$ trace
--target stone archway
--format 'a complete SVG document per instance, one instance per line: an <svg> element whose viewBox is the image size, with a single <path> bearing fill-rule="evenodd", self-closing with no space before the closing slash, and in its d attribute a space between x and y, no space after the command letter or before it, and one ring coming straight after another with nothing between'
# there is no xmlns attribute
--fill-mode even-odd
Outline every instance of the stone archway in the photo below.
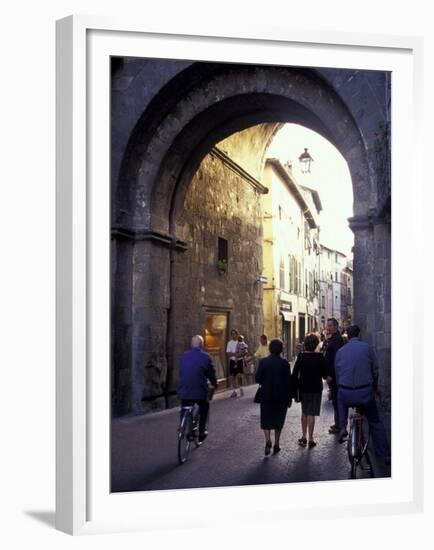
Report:
<svg viewBox="0 0 434 550"><path fill-rule="evenodd" d="M374 342L376 301L375 276L375 234L372 215L377 206L377 177L372 157L372 144L368 143L349 108L338 93L317 71L293 68L261 66L194 64L172 80L158 93L140 118L131 134L115 189L113 220L114 251L113 256L113 321L114 359L124 366L125 390L119 399L125 403L124 410L141 412L143 398L156 401L156 407L169 405L174 380L170 373L174 360L171 351L173 301L175 288L171 273L175 254L184 249L186 244L174 232L174 214L182 203L192 178L204 156L215 144L233 134L259 124L269 124L273 132L284 122L295 122L318 132L335 145L347 161L352 179L354 198L354 215L352 226L355 233L354 271L355 315L367 339Z"/></svg>

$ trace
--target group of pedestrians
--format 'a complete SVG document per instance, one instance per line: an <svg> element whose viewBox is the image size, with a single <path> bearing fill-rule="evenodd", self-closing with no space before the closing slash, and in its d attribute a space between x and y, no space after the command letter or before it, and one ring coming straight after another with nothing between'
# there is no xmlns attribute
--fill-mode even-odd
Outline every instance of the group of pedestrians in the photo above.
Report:
<svg viewBox="0 0 434 550"><path fill-rule="evenodd" d="M313 448L317 444L313 438L315 423L315 417L320 415L323 386L323 379L327 378L326 362L323 354L316 351L319 344L319 337L313 333L307 335L304 341L304 349L299 353L292 374L289 362L281 356L283 345L281 341L277 339L271 340L269 348L269 356L261 360L256 375L256 380L260 386L258 390L260 406L260 424L265 436L265 455L270 455L272 446L274 455L280 451L280 436L286 417L287 409L291 406L292 400L301 401L301 436L298 440L299 445ZM271 433L274 429L274 447L271 440Z"/></svg>
<svg viewBox="0 0 434 550"><path fill-rule="evenodd" d="M241 398L244 394L243 385L243 377L246 365L252 365L255 359L259 360L269 355L267 335L260 335L260 344L255 353L251 354L243 336L237 329L233 328L230 333L231 337L227 344L226 350L226 354L229 364L229 375L231 392L230 397L237 397L237 390Z"/></svg>
<svg viewBox="0 0 434 550"><path fill-rule="evenodd" d="M298 355L292 372L289 362L282 357L283 345L281 340L275 338L268 344L266 335L261 335L261 344L254 355L260 360L254 377L259 385L256 399L260 404L260 425L265 437L265 455L280 452L280 436L285 423L287 412L293 400L301 403L301 436L298 440L298 445L312 448L318 445L314 439L315 418L320 415L324 379L329 384L334 410L334 423L329 429L329 434L335 434L341 443L347 435L348 407L363 406L370 429L375 450L386 462L390 462L390 452L384 427L379 417L375 397L378 384L378 363L372 347L360 339L360 328L354 324L346 329L346 344L340 332L337 319L328 319L327 324L327 335L321 346L320 337L310 332L304 339L302 350ZM203 338L197 335L192 338L192 349L182 355L178 391L182 405L197 402L200 408L199 440L203 441L207 435L206 424L209 406L208 397L208 388L217 386L217 382L211 357L203 351ZM243 337L233 328L226 350L228 359L232 393L231 397L237 395L237 389L243 396L242 381L243 366L248 350ZM274 430L274 443L270 437Z"/></svg>
<svg viewBox="0 0 434 550"><path fill-rule="evenodd" d="M314 439L315 418L320 415L324 379L330 388L334 412L334 424L329 427L329 434L336 434L341 444L348 434L347 429L349 407L363 407L371 431L375 452L388 463L390 459L390 451L384 426L379 416L375 396L378 386L378 364L374 351L370 345L360 339L360 328L356 325L349 326L346 331L346 342L340 333L337 320L333 318L327 321L327 337L320 347L320 340L315 333L308 334L304 340L303 349L298 355L292 373L288 361L281 356L282 344L281 340L271 340L269 348L270 356L260 361L256 376L256 380L260 386L260 397L261 409L260 420L265 439L265 455L280 451L280 436L285 420L287 410L293 399L301 402L301 435L297 444L311 448L317 445ZM274 430L274 447L271 439L271 430Z"/></svg>

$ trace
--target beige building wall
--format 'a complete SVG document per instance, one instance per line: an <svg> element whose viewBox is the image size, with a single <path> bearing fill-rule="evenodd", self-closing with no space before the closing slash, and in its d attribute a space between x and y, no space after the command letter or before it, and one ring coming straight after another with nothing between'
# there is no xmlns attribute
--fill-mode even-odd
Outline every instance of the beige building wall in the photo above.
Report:
<svg viewBox="0 0 434 550"><path fill-rule="evenodd" d="M289 173L282 175L282 170L288 170L282 166L278 167L271 161L267 161L264 170L263 183L269 190L268 194L261 197L263 217L263 258L264 264L263 273L267 278L268 283L264 287L264 296L263 307L265 332L269 338L281 338L287 345L287 356L293 356L302 326L300 319L304 319L304 333L318 324L318 285L315 286L315 281L318 276L319 259L313 249L314 237L318 246L318 230L316 226L313 232L307 221L305 208L314 204L306 201L305 193L299 188ZM308 237L312 242L312 249L310 255L306 247ZM291 188L288 184L287 178L292 179ZM312 316L308 325L308 315Z"/></svg>
<svg viewBox="0 0 434 550"><path fill-rule="evenodd" d="M346 307L346 290L348 283L348 277L347 271L348 259L344 254L334 249L325 246L321 246L320 284L320 322L323 317L325 325L327 319L332 317L336 318L341 328L348 323L348 315L352 316L352 310L349 314ZM351 287L352 285L352 268L348 273L351 272Z"/></svg>

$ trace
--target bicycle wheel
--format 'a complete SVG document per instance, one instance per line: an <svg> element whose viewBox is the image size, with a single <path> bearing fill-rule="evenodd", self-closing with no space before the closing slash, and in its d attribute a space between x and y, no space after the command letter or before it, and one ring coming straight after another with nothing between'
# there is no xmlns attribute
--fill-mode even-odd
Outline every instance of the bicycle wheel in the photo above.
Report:
<svg viewBox="0 0 434 550"><path fill-rule="evenodd" d="M351 464L357 456L358 429L357 421L352 420L350 426L349 434L347 441L347 447L348 457Z"/></svg>
<svg viewBox="0 0 434 550"><path fill-rule="evenodd" d="M370 432L369 425L365 419L363 419L361 425L360 451L360 459L365 455L368 447L370 436Z"/></svg>
<svg viewBox="0 0 434 550"><path fill-rule="evenodd" d="M192 432L192 423L190 414L188 414L185 420L184 429L178 433L178 460L180 464L185 463L188 458L190 452L193 439Z"/></svg>
<svg viewBox="0 0 434 550"><path fill-rule="evenodd" d="M359 432L360 428L358 421L354 419L351 420L350 430L348 438L347 447L348 456L351 466L350 475L351 479L355 479L357 475L357 467L359 458L358 453Z"/></svg>
<svg viewBox="0 0 434 550"><path fill-rule="evenodd" d="M196 404L194 410L193 408L192 417L192 439L194 443L196 448L200 446L199 437L199 429L200 413L198 405Z"/></svg>

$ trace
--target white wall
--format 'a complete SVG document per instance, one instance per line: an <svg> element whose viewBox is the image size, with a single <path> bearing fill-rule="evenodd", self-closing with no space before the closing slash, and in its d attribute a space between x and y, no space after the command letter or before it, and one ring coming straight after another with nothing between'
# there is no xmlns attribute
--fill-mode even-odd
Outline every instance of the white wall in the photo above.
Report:
<svg viewBox="0 0 434 550"><path fill-rule="evenodd" d="M242 525L230 531L217 526L212 532L135 534L88 537L76 540L55 531L49 525L54 508L54 19L75 13L136 16L145 22L150 18L187 24L192 21L231 27L298 25L315 29L414 35L424 35L426 41L425 122L426 159L431 159L433 117L434 77L434 37L428 1L403 2L367 0L354 6L338 0L312 0L309 4L274 0L264 3L258 0L251 0L246 10L246 3L222 0L216 5L192 0L149 2L138 0L26 1L2 3L1 114L2 151L0 197L0 231L2 246L0 338L2 351L1 416L1 543L8 550L27 548L93 548L100 545L107 550L125 546L147 548L157 545L159 549L186 547L199 537L205 541L208 550L220 548L230 542L251 549L271 547L287 539L291 547L304 545L308 538L311 548L345 548L350 538L353 549L380 548L427 546L432 537L434 483L432 467L426 469L426 511L423 515L331 520L327 519L314 525L308 522L292 523L288 517L280 528L260 523L254 518L249 526ZM432 185L426 185L427 195L418 207L425 210L426 221L433 202ZM426 298L425 319L421 319L422 330L432 326L427 316L433 308L431 292ZM433 373L426 369L426 415L428 419L428 393L434 386ZM433 456L433 437L424 440L426 458ZM37 520L28 513L39 514L43 521ZM367 536L355 537L354 533L362 532ZM429 235L428 227L420 234Z"/></svg>
<svg viewBox="0 0 434 550"><path fill-rule="evenodd" d="M302 274L301 277L301 284L304 285L304 272L302 259L304 255L304 217L299 205L280 176L278 176L271 167L272 173L272 179L273 193L272 197L274 238L275 242L274 259L275 262L274 267L275 272L276 286L280 287L279 275L280 258L284 258L285 270L285 290L287 290L288 282L288 273L289 269L288 254L294 255L301 263ZM279 206L281 209L281 219L279 219Z"/></svg>

